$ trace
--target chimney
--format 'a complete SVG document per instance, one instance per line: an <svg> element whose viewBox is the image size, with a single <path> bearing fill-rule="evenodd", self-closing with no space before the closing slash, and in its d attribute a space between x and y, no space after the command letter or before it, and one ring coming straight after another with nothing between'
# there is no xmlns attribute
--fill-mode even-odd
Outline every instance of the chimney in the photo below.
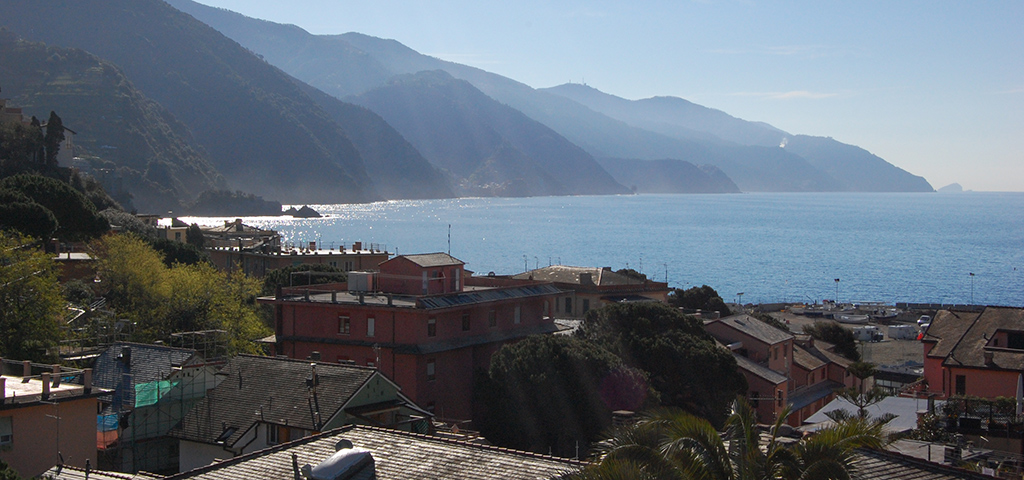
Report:
<svg viewBox="0 0 1024 480"><path fill-rule="evenodd" d="M41 374L41 385L42 383L41 399L44 400L48 399L50 392L50 372L45 372Z"/></svg>
<svg viewBox="0 0 1024 480"><path fill-rule="evenodd" d="M984 358L985 364L990 366L994 365L994 352L987 350L985 351L984 352Z"/></svg>
<svg viewBox="0 0 1024 480"><path fill-rule="evenodd" d="M308 244L308 250L313 251L317 250L316 246L316 242L314 241L310 241Z"/></svg>
<svg viewBox="0 0 1024 480"><path fill-rule="evenodd" d="M318 351L312 351L310 355L310 359L317 362L321 361L321 353Z"/></svg>
<svg viewBox="0 0 1024 480"><path fill-rule="evenodd" d="M354 242L353 245L353 251L358 251L362 249L362 242Z"/></svg>
<svg viewBox="0 0 1024 480"><path fill-rule="evenodd" d="M23 362L23 377L28 377L32 376L31 363L30 361L26 360L24 361Z"/></svg>
<svg viewBox="0 0 1024 480"><path fill-rule="evenodd" d="M2 377L0 377L0 405L4 404L6 400L6 378Z"/></svg>
<svg viewBox="0 0 1024 480"><path fill-rule="evenodd" d="M612 412L612 417L613 427L623 427L631 425L634 423L635 416L635 412L627 410L619 410Z"/></svg>
<svg viewBox="0 0 1024 480"><path fill-rule="evenodd" d="M594 285L592 274L588 272L589 273L580 273L579 280L580 278L580 284L583 285Z"/></svg>
<svg viewBox="0 0 1024 480"><path fill-rule="evenodd" d="M91 394L92 384L92 368L88 368L83 371L83 378L84 394Z"/></svg>
<svg viewBox="0 0 1024 480"><path fill-rule="evenodd" d="M60 365L52 365L52 374L53 380L52 384L53 388L57 388L60 386L61 376L61 369Z"/></svg>

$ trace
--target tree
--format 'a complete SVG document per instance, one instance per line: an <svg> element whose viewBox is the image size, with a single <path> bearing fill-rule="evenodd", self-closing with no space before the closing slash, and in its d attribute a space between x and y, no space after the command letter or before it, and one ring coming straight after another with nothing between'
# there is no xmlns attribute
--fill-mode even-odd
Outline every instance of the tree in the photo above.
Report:
<svg viewBox="0 0 1024 480"><path fill-rule="evenodd" d="M186 243L195 247L201 250L205 247L205 238L202 230L195 222L188 227L186 234Z"/></svg>
<svg viewBox="0 0 1024 480"><path fill-rule="evenodd" d="M58 223L52 212L18 191L7 189L0 189L0 229L9 229L34 238L45 241L58 229Z"/></svg>
<svg viewBox="0 0 1024 480"><path fill-rule="evenodd" d="M644 404L648 391L643 374L624 366L621 360L603 348L581 339L557 335L537 335L503 347L492 356L489 371L477 377L476 390L478 398L487 410L480 431L495 444L514 448L566 456L573 455L578 444L582 452L611 424L611 412L618 409L638 409Z"/></svg>
<svg viewBox="0 0 1024 480"><path fill-rule="evenodd" d="M828 321L820 321L810 325L803 326L803 332L810 335L816 339L833 344L835 347L835 352L851 360L856 361L860 361L860 354L857 349L855 336L852 331L840 325L836 322Z"/></svg>
<svg viewBox="0 0 1024 480"><path fill-rule="evenodd" d="M58 223L58 228L55 234L61 239L74 240L84 240L96 238L109 230L109 223L95 211L95 207L83 194L62 181L40 175L20 174L0 180L0 188L14 190L21 193L52 212Z"/></svg>
<svg viewBox="0 0 1024 480"><path fill-rule="evenodd" d="M811 436L802 438L791 447L787 447L780 434L786 415L779 416L764 439L756 424L756 413L745 401L739 399L734 402L724 435L715 430L706 420L675 409L663 409L648 414L639 423L615 430L613 436L601 444L597 462L570 476L574 480L629 478L634 479L685 479L730 480L791 479L849 479L854 469L854 455L857 448L881 448L885 443L880 425L852 419L822 430Z"/></svg>
<svg viewBox="0 0 1024 480"><path fill-rule="evenodd" d="M194 245L164 238L151 238L148 241L153 248L163 256L164 262L169 268L177 263L188 265L193 265L201 263L210 263L210 256L206 251L198 248Z"/></svg>
<svg viewBox="0 0 1024 480"><path fill-rule="evenodd" d="M703 285L700 287L693 287L686 290L674 289L670 292L669 303L678 307L690 310L715 311L719 312L723 316L727 316L732 313L722 298L713 288L707 285Z"/></svg>
<svg viewBox="0 0 1024 480"><path fill-rule="evenodd" d="M53 111L51 111L48 120L44 137L45 157L45 165L48 167L58 167L58 162L57 157L62 143L65 139L64 128L61 118Z"/></svg>
<svg viewBox="0 0 1024 480"><path fill-rule="evenodd" d="M203 330L225 330L229 338L228 353L260 353L252 342L270 334L271 330L261 322L255 300L260 285L258 281L239 273L231 276L217 270L207 262L191 264L174 263L170 268L164 262L164 258L145 241L129 234L105 236L95 247L101 284L111 306L122 316L134 320L137 326L133 340L140 341L168 340L172 333Z"/></svg>
<svg viewBox="0 0 1024 480"><path fill-rule="evenodd" d="M0 357L42 362L53 360L52 350L62 337L61 322L64 304L57 278L57 268L53 258L33 247L29 238L0 231Z"/></svg>
<svg viewBox="0 0 1024 480"><path fill-rule="evenodd" d="M649 376L651 385L660 395L662 404L679 407L720 424L728 414L730 403L737 395L746 391L747 383L739 372L734 358L730 352L718 346L704 330L702 323L694 317L684 315L674 308L659 302L613 304L589 312L577 333L579 337L590 340L616 354L628 365L646 372Z"/></svg>
<svg viewBox="0 0 1024 480"><path fill-rule="evenodd" d="M300 286L326 283L343 282L347 281L347 276L343 270L326 264L307 264L303 265L295 265L269 271L263 278L262 295L275 295L277 287Z"/></svg>

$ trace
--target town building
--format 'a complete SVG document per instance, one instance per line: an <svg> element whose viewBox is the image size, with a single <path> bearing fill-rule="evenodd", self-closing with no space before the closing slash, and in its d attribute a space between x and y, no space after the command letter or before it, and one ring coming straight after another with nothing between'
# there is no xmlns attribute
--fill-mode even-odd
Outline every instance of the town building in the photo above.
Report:
<svg viewBox="0 0 1024 480"><path fill-rule="evenodd" d="M92 371L67 369L56 365L44 365L0 359L0 459L14 469L21 477L28 478L39 476L52 466L61 463L82 467L97 464L96 435L96 417L98 397L109 392L92 386Z"/></svg>
<svg viewBox="0 0 1024 480"><path fill-rule="evenodd" d="M273 305L275 310L275 353L299 359L310 357L315 352L330 361L349 361L377 367L401 386L405 394L444 420L469 421L473 411L473 378L475 370L488 368L491 356L501 346L532 334L552 333L557 330L550 315L551 305L561 292L553 284L527 281L506 282L468 275L462 261L443 253L398 256L381 264L378 272L350 272L347 283L284 289L274 297L260 298L261 303Z"/></svg>
<svg viewBox="0 0 1024 480"><path fill-rule="evenodd" d="M832 400L836 389L857 385L857 379L848 373L849 361L830 351L808 336L800 340L792 334L774 327L750 315L743 314L705 321L704 325L707 332L718 341L726 345L736 356L737 363L748 384L748 400L758 413L759 422L772 422L788 407L791 411L787 423L797 426Z"/></svg>
<svg viewBox="0 0 1024 480"><path fill-rule="evenodd" d="M1018 377L1024 370L1024 309L1008 307L988 307L981 311L940 310L934 317L922 337L924 353L924 376L927 384L922 394L942 398L958 395L967 395L993 399L1000 396L1012 398L1016 396Z"/></svg>
<svg viewBox="0 0 1024 480"><path fill-rule="evenodd" d="M208 362L194 350L157 345L117 342L101 353L94 363L94 385L108 389L110 393L100 397L101 411L97 426L97 447L100 451L98 468L126 472L146 471L151 472L177 471L178 465L178 440L168 436L169 431L182 420L186 412L214 386L219 378L215 373L224 362Z"/></svg>
<svg viewBox="0 0 1024 480"><path fill-rule="evenodd" d="M430 415L407 398L398 386L375 368L351 365L272 357L241 355L229 360L220 372L223 379L185 415L180 424L171 431L171 435L179 440L179 470L184 471L261 450L349 424L373 425L427 433L431 431Z"/></svg>
<svg viewBox="0 0 1024 480"><path fill-rule="evenodd" d="M611 303L647 301L667 302L669 290L667 283L638 278L614 272L608 267L601 268L553 265L510 276L514 279L550 282L564 292L555 304L554 314L557 318L568 319L582 319L590 309L596 309Z"/></svg>

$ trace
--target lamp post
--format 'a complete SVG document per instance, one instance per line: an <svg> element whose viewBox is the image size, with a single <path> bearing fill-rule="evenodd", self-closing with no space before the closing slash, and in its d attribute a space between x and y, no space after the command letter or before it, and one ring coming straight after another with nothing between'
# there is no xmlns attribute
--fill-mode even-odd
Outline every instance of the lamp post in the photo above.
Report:
<svg viewBox="0 0 1024 480"><path fill-rule="evenodd" d="M834 283L835 281L835 290L836 288L835 301L837 308L839 304L838 296L839 294L839 286L840 280L839 278L835 278Z"/></svg>
<svg viewBox="0 0 1024 480"><path fill-rule="evenodd" d="M971 305L974 305L974 279L975 275L973 272L969 272L969 274L971 281Z"/></svg>

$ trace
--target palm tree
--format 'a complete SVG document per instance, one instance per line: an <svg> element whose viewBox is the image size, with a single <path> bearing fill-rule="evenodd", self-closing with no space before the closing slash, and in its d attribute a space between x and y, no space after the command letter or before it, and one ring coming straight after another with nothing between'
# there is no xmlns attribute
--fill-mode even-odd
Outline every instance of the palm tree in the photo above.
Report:
<svg viewBox="0 0 1024 480"><path fill-rule="evenodd" d="M882 425L858 418L851 418L801 440L794 445L787 446L780 434L789 411L784 412L770 427L764 436L757 426L755 411L742 398L733 403L733 412L727 421L725 434L721 434L706 420L678 410L664 409L652 412L634 425L617 430L612 437L598 445L598 462L569 476L573 480L610 480L619 479L664 480L690 479L707 480L830 479L848 480L853 470L854 450L862 447L879 448L883 446Z"/></svg>

